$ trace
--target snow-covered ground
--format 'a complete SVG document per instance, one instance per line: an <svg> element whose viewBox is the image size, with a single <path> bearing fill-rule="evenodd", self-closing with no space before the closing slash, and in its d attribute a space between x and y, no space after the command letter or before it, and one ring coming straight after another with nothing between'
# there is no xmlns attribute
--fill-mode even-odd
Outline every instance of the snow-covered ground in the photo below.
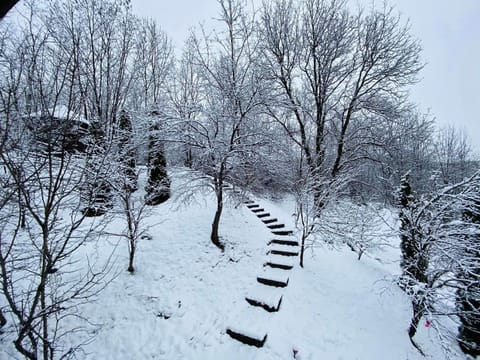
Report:
<svg viewBox="0 0 480 360"><path fill-rule="evenodd" d="M294 349L298 351L296 359L333 359L424 359L410 343L406 332L411 314L408 300L401 290L388 280L399 264L383 264L367 256L358 261L356 255L347 248L337 250L321 247L307 253L304 270L297 266L288 271L289 285L281 290L283 297L279 312L269 313L249 305L244 298L258 286L256 277L262 273L269 242L274 236L253 213L237 201L227 202L219 229L227 250L222 254L209 240L211 222L215 208L212 194L198 195L196 201L181 206L174 199L154 208L149 219L151 240L141 240L136 257L136 272L132 275L126 271L128 256L125 241L112 238L99 240L84 249L106 257L115 249L115 269L120 272L97 298L79 309L83 316L99 326L94 332L92 341L85 345L78 359L128 359L293 359ZM255 326L265 330L268 335L264 348L249 347L233 339L226 333L227 327L244 326L247 321L253 321ZM292 228L292 201L274 202L260 198L259 203L274 216ZM421 327L417 339L430 359L444 359L432 328ZM0 359L9 359L14 354L4 338L0 350ZM385 258L398 259L398 249L388 248ZM117 219L111 226L111 231L120 231L124 225ZM171 188L174 194L178 191L179 183L175 177Z"/></svg>

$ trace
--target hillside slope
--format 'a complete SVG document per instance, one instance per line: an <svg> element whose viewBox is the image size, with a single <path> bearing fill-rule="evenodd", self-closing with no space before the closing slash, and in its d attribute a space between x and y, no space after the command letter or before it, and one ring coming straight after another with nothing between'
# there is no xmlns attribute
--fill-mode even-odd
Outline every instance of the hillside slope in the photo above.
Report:
<svg viewBox="0 0 480 360"><path fill-rule="evenodd" d="M395 265L384 266L367 257L358 262L354 253L346 249L338 251L320 247L306 254L306 269L300 269L297 264L288 274L289 282L284 289L280 311L255 318L260 308L253 308L245 300L245 296L258 286L256 278L263 270L269 241L273 238L271 231L245 206L236 201L227 202L220 229L226 249L223 254L209 242L210 226L214 211L213 195L197 195L196 200L186 205L174 199L154 208L149 219L151 240L144 240L140 243L136 261L136 272L132 275L127 272L127 254L125 241L110 237L91 243L84 251L100 258L109 256L114 249L115 270L118 274L97 298L79 309L79 314L100 327L84 336L93 338L77 356L82 359L281 359L293 359L293 349L297 351L296 359L399 359L424 359L410 344L406 331L409 322L410 308L407 297L387 279ZM262 349L245 345L226 335L226 327L243 324L246 311L269 335ZM431 359L441 359L445 357L436 342L433 330L422 327L417 338ZM291 226L289 203L280 204L260 199L262 206ZM0 359L16 358L6 339L3 339ZM123 226L119 219L110 225L112 231L120 231ZM172 193L179 193L179 180L174 177Z"/></svg>

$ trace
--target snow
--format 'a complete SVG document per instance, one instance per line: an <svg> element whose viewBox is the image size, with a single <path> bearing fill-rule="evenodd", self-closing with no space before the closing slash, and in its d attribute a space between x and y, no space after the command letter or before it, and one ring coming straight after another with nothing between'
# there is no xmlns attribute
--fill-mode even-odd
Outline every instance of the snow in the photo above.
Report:
<svg viewBox="0 0 480 360"><path fill-rule="evenodd" d="M251 306L245 301L245 303L238 306L239 310L234 310L232 315L228 321L228 328L233 331L261 341L267 334L268 324L272 321L274 314L266 311L262 308Z"/></svg>
<svg viewBox="0 0 480 360"><path fill-rule="evenodd" d="M250 289L246 295L246 298L257 301L258 302L267 305L271 308L277 308L278 305L282 297L284 292L282 288L267 286L260 284L254 286Z"/></svg>
<svg viewBox="0 0 480 360"><path fill-rule="evenodd" d="M335 251L323 246L306 252L304 270L297 265L291 270L272 269L263 266L266 261L289 263L298 258L267 254L269 241L277 237L245 206L236 201L226 202L219 231L226 248L223 254L208 240L216 201L211 193L197 195L197 200L183 204L176 198L153 208L148 222L151 238L140 242L136 258L136 271L133 275L126 272L128 255L125 241L112 237L93 242L83 249L83 253L105 259L115 250L114 279L94 300L78 308L79 314L98 325L87 334L92 337L77 357L83 359L232 359L280 360L293 358L293 349L299 350L296 359L366 359L416 360L424 359L410 343L407 334L411 311L408 298L390 279L399 272L398 262L387 261L383 264L367 255L358 262L356 255L346 248ZM279 202L258 198L260 205L286 225L286 229L294 229L292 201ZM417 340L427 353L427 359L445 358L431 328L421 327ZM260 348L245 345L231 338L226 332L228 327L256 337L268 334L265 345ZM244 298L250 295L271 304L283 297L279 312L269 313L258 307L250 306ZM10 339L0 337L0 359L16 359ZM256 281L259 275L288 281L288 287L278 288L261 285ZM186 174L176 171L172 183L172 194L179 193L181 185L178 177ZM382 259L398 259L398 248L391 247ZM125 225L118 219L110 225L112 232L121 230ZM294 236L283 236L282 239L299 240ZM77 341L87 335L79 334ZM454 359L464 359L461 354ZM458 349L452 342L451 349Z"/></svg>
<svg viewBox="0 0 480 360"><path fill-rule="evenodd" d="M86 124L89 125L89 121L84 118L73 110L66 106L62 105L58 105L53 109L48 109L48 114L53 117L59 119L68 119L78 121ZM33 116L35 116L40 117L45 115L46 114L42 112L38 112L33 114Z"/></svg>
<svg viewBox="0 0 480 360"><path fill-rule="evenodd" d="M298 264L298 258L294 257L287 257L279 255L271 254L270 253L266 261L275 264L285 265L288 266L294 266Z"/></svg>
<svg viewBox="0 0 480 360"><path fill-rule="evenodd" d="M271 244L269 248L269 252L273 253L278 251L279 252L283 252L287 253L296 254L298 255L299 251L299 247L297 246L286 245L276 244Z"/></svg>
<svg viewBox="0 0 480 360"><path fill-rule="evenodd" d="M272 268L266 266L260 274L259 273L257 278L261 279L270 280L282 284L288 284L289 280L289 272L285 270Z"/></svg>

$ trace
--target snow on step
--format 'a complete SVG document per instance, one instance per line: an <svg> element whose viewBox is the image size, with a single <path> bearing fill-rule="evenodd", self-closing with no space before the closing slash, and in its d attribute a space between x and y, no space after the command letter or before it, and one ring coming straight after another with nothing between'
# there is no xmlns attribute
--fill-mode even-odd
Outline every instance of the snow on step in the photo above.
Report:
<svg viewBox="0 0 480 360"><path fill-rule="evenodd" d="M245 307L242 307L240 311L236 311L230 321L230 323L226 330L227 334L234 339L251 346L262 347L267 339L267 327L273 314L261 308L249 306L245 303Z"/></svg>
<svg viewBox="0 0 480 360"><path fill-rule="evenodd" d="M271 286L280 287L286 287L289 281L288 272L281 269L277 269L268 267L265 267L263 272L257 277L257 281L262 284Z"/></svg>
<svg viewBox="0 0 480 360"><path fill-rule="evenodd" d="M255 208L250 210L253 212L256 213L264 212L266 210L262 208Z"/></svg>
<svg viewBox="0 0 480 360"><path fill-rule="evenodd" d="M298 239L292 234L288 235L279 237L273 237L270 243L279 243L276 241L289 241L298 242ZM286 231L290 232L292 231L288 230Z"/></svg>
<svg viewBox="0 0 480 360"><path fill-rule="evenodd" d="M298 256L299 252L299 251L298 247L294 246L286 245L275 244L271 244L268 252L269 254L273 254L283 256Z"/></svg>
<svg viewBox="0 0 480 360"><path fill-rule="evenodd" d="M285 227L285 225L280 223L278 224L274 224L266 226L271 229L280 229Z"/></svg>
<svg viewBox="0 0 480 360"><path fill-rule="evenodd" d="M250 305L260 307L267 311L272 312L276 312L279 310L283 295L283 291L279 288L258 284L250 290L245 298Z"/></svg>
<svg viewBox="0 0 480 360"><path fill-rule="evenodd" d="M270 219L266 219L261 221L265 224L270 224L278 221L278 219L276 218L272 218Z"/></svg>
<svg viewBox="0 0 480 360"><path fill-rule="evenodd" d="M262 218L270 216L270 213L264 213L260 214L256 214L258 218Z"/></svg>
<svg viewBox="0 0 480 360"><path fill-rule="evenodd" d="M289 270L293 268L297 263L298 262L297 258L293 257L288 257L280 255L273 254L269 254L269 255L265 264L264 265L269 267L276 268L284 270Z"/></svg>
<svg viewBox="0 0 480 360"><path fill-rule="evenodd" d="M288 236L293 235L293 231L291 230L272 230L272 233L279 236Z"/></svg>
<svg viewBox="0 0 480 360"><path fill-rule="evenodd" d="M270 245L275 244L291 246L299 246L299 244L297 240L295 239L273 239L267 244Z"/></svg>

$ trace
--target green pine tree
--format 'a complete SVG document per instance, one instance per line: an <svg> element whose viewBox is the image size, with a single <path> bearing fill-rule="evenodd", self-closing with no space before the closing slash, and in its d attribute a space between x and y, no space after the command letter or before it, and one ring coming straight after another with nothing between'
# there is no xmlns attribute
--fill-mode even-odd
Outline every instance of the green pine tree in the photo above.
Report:
<svg viewBox="0 0 480 360"><path fill-rule="evenodd" d="M145 190L146 190L145 201L147 205L158 205L168 200L170 196L170 180L169 180L166 168L166 159L165 159L163 142L158 139L159 124L153 124L150 129L148 155L148 181Z"/></svg>
<svg viewBox="0 0 480 360"><path fill-rule="evenodd" d="M105 134L99 122L93 122L90 129L90 149L87 155L87 167L88 169L81 195L83 202L87 205L81 210L84 215L89 217L100 216L106 213L109 209L113 207L113 200L112 187L109 181L109 175L102 159L106 155Z"/></svg>
<svg viewBox="0 0 480 360"><path fill-rule="evenodd" d="M400 231L401 245L400 243L402 257L401 260L401 266L404 277L413 279L416 282L427 283L426 271L428 266L428 262L426 258L421 255L421 233L418 227L422 224L413 224L416 205L415 197L411 187L409 173L402 178L399 192L400 218Z"/></svg>
<svg viewBox="0 0 480 360"><path fill-rule="evenodd" d="M475 187L468 200L462 214L468 230L465 237L462 241L464 243L461 264L463 265L458 275L461 285L457 292L457 308L461 324L459 328L458 341L460 347L464 353L474 356L480 356L480 192L478 187Z"/></svg>
<svg viewBox="0 0 480 360"><path fill-rule="evenodd" d="M120 114L118 133L118 142L120 161L120 170L122 173L122 179L125 190L132 192L138 190L136 168L135 149L133 141L133 130L129 114L126 111L122 110Z"/></svg>
<svg viewBox="0 0 480 360"><path fill-rule="evenodd" d="M408 332L411 342L420 352L421 350L413 340L415 335L420 321L426 309L425 296L423 288L427 283L428 255L422 247L423 237L422 239L421 222L416 217L417 203L410 184L409 174L406 174L401 180L399 192L400 217L401 259L402 277L400 285L405 292L410 295L412 304L413 314Z"/></svg>

